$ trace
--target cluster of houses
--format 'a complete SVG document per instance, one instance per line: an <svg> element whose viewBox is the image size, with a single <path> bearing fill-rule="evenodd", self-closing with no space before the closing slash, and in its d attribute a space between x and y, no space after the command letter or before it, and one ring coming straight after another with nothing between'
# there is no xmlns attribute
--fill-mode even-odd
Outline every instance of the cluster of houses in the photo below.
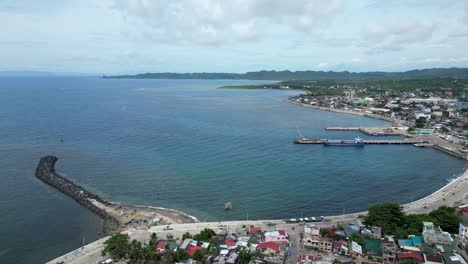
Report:
<svg viewBox="0 0 468 264"><path fill-rule="evenodd" d="M233 264L238 263L238 259L242 251L248 252L251 256L251 263L282 263L289 251L289 235L284 230L264 231L259 227L251 226L242 229L238 229L233 233L226 232L222 234L217 234L208 242L199 241L189 238L178 242L175 240L162 240L157 242L157 253L162 254L169 250L175 252L178 250L183 250L187 252L189 257L193 258L197 251L204 252L201 262L208 264L216 263L217 264Z"/></svg>
<svg viewBox="0 0 468 264"><path fill-rule="evenodd" d="M305 250L299 257L298 263L324 264L333 263L373 263L396 264L422 263L431 264L468 264L461 250L457 249L457 244L466 249L468 238L468 205L459 208L463 213L463 220L460 226L460 231L458 235L453 236L431 222L423 222L423 228L422 235L411 235L404 239L396 239L392 236L383 236L380 227L367 228L358 218L355 223L343 226L319 228L313 225L305 224L302 235L302 243Z"/></svg>
<svg viewBox="0 0 468 264"><path fill-rule="evenodd" d="M410 126L416 126L414 133L421 134L428 134L439 133L457 138L460 136L464 139L464 129L468 123L468 102L461 101L457 99L452 99L450 93L444 94L444 97L433 97L431 93L423 94L408 92L400 92L397 97L392 97L370 96L362 98L358 97L359 91L353 90L347 90L344 96L315 96L308 94L303 94L289 98L294 102L327 108L338 109L369 114L376 114L393 120L397 120Z"/></svg>
<svg viewBox="0 0 468 264"><path fill-rule="evenodd" d="M463 220L460 224L459 234L455 235L450 234L431 222L423 222L423 229L420 235L410 235L403 239L398 239L393 236L383 235L380 227L369 227L363 224L359 218L353 222L345 225L329 226L323 223L301 221L296 223L289 221L285 226L277 227L271 227L266 231L257 226L244 226L235 230L226 230L213 236L209 241L198 241L192 238L173 240L174 239L157 241L157 254L163 254L167 251L174 251L183 250L189 255L188 263L223 264L232 264L241 263L241 256L245 251L251 256L250 263L258 264L275 263L280 264L287 263L310 264L352 264L371 263L398 264L468 264L466 256L459 248L466 248L468 244L468 204L459 207ZM293 230L289 233L282 228ZM200 252L196 258L197 251Z"/></svg>

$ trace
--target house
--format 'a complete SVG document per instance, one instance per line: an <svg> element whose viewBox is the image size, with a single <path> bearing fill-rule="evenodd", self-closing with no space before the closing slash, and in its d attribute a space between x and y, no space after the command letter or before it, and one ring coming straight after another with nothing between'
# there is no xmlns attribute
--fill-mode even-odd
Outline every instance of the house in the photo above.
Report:
<svg viewBox="0 0 468 264"><path fill-rule="evenodd" d="M230 239L226 239L224 242L224 243L227 247L229 249L235 249L236 247L236 242L234 240Z"/></svg>
<svg viewBox="0 0 468 264"><path fill-rule="evenodd" d="M299 256L298 261L301 263L317 263L322 261L323 260L323 256L319 254L314 256L312 255L303 254Z"/></svg>
<svg viewBox="0 0 468 264"><path fill-rule="evenodd" d="M156 253L164 253L166 250L166 245L167 241L163 240L161 241L159 241L156 245Z"/></svg>
<svg viewBox="0 0 468 264"><path fill-rule="evenodd" d="M333 245L333 252L337 253L341 255L346 255L348 252L348 243L345 241L341 240L339 241L335 241Z"/></svg>
<svg viewBox="0 0 468 264"><path fill-rule="evenodd" d="M263 242L259 244L258 243L257 249L258 249L265 253L273 253L271 254L279 253L280 247L278 244L270 241L271 242Z"/></svg>
<svg viewBox="0 0 468 264"><path fill-rule="evenodd" d="M236 253L231 253L228 258L225 262L227 264L235 264L236 261L238 256Z"/></svg>
<svg viewBox="0 0 468 264"><path fill-rule="evenodd" d="M424 262L424 259L421 254L416 253L412 253L404 252L402 253L398 253L396 254L397 256L398 263L403 263L401 264L408 263L414 263L414 261L417 261L421 263Z"/></svg>
<svg viewBox="0 0 468 264"><path fill-rule="evenodd" d="M349 249L349 254L353 256L359 256L363 254L362 246L357 243L358 242L352 241L351 242Z"/></svg>
<svg viewBox="0 0 468 264"><path fill-rule="evenodd" d="M459 209L461 212L462 220L460 224L459 225L459 235L460 243L463 247L467 247L468 245L468 205L463 205L465 206L460 206Z"/></svg>
<svg viewBox="0 0 468 264"><path fill-rule="evenodd" d="M274 242L287 243L289 242L288 238L288 234L283 230L276 230L278 231L265 232L264 237L264 241L267 242Z"/></svg>
<svg viewBox="0 0 468 264"><path fill-rule="evenodd" d="M432 222L423 222L423 238L425 243L430 244L436 244L449 245L453 244L453 239L449 233L448 232L444 232L439 226L435 226Z"/></svg>
<svg viewBox="0 0 468 264"><path fill-rule="evenodd" d="M304 247L310 249L318 249L319 247L319 241L321 237L320 234L320 230L317 228L308 228L308 232L304 234L304 240L303 238L304 243Z"/></svg>
<svg viewBox="0 0 468 264"><path fill-rule="evenodd" d="M347 236L349 236L354 233L359 233L359 229L360 230L358 226L354 225L347 225L345 228L345 232Z"/></svg>
<svg viewBox="0 0 468 264"><path fill-rule="evenodd" d="M319 243L319 250L325 252L332 252L333 246L333 239L329 238L320 238Z"/></svg>
<svg viewBox="0 0 468 264"><path fill-rule="evenodd" d="M435 255L423 254L424 259L424 263L427 264L443 264L443 257L439 255Z"/></svg>
<svg viewBox="0 0 468 264"><path fill-rule="evenodd" d="M254 234L261 233L262 231L261 227L257 227L251 226L249 230L250 232L250 233Z"/></svg>
<svg viewBox="0 0 468 264"><path fill-rule="evenodd" d="M389 236L387 236L381 240L381 249L382 253L383 261L384 264L392 264L396 263L396 256L397 246L393 237Z"/></svg>
<svg viewBox="0 0 468 264"><path fill-rule="evenodd" d="M455 251L450 251L452 252L447 252L442 254L444 262L444 263L449 264L466 264L468 263L466 259L459 253Z"/></svg>
<svg viewBox="0 0 468 264"><path fill-rule="evenodd" d="M202 250L202 248L203 247L199 246L190 245L187 252L190 257L192 257L195 253L197 251Z"/></svg>
<svg viewBox="0 0 468 264"><path fill-rule="evenodd" d="M187 249L190 244L192 240L193 239L185 239L181 244L179 247L180 249L185 250Z"/></svg>
<svg viewBox="0 0 468 264"><path fill-rule="evenodd" d="M416 244L413 243L413 239L400 239L399 238L398 243L401 249L405 250L403 251L419 252L422 250L414 245ZM419 238L419 247L421 244L421 242ZM417 240L416 238L415 240Z"/></svg>
<svg viewBox="0 0 468 264"><path fill-rule="evenodd" d="M365 239L365 244L366 254L370 256L379 256L382 254L381 245L381 240L379 239Z"/></svg>

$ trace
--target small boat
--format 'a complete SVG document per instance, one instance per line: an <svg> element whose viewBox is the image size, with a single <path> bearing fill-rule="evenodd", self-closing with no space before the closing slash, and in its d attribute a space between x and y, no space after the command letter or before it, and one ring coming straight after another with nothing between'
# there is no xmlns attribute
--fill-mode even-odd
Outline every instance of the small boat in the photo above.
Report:
<svg viewBox="0 0 468 264"><path fill-rule="evenodd" d="M326 146L364 146L365 144L365 143L362 139L358 137L353 141L335 140L336 141L331 140L327 140L322 143Z"/></svg>
<svg viewBox="0 0 468 264"><path fill-rule="evenodd" d="M230 202L228 202L224 204L224 210L231 210L232 208L232 203Z"/></svg>

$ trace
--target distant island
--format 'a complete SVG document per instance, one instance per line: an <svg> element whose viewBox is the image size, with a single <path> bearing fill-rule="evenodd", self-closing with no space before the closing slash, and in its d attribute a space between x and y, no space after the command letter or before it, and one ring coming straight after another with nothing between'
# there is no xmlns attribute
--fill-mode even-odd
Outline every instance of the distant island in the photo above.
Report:
<svg viewBox="0 0 468 264"><path fill-rule="evenodd" d="M378 80L401 79L417 79L440 78L468 78L468 68L433 68L431 69L412 70L403 72L385 72L381 71L365 72L353 72L345 71L341 72L329 71L291 71L287 70L283 71L260 71L241 73L169 73L147 73L132 75L102 76L106 79L219 79L242 80L274 80L278 81L285 80Z"/></svg>

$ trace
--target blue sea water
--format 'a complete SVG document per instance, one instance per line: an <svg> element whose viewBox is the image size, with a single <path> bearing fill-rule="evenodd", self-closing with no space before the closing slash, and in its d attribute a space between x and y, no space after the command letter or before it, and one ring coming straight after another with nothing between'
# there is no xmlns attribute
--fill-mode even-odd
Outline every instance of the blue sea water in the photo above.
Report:
<svg viewBox="0 0 468 264"><path fill-rule="evenodd" d="M305 108L287 103L282 100L298 91L258 90L216 90L221 85L263 83L251 81L203 80L109 80L92 77L37 77L21 78L5 77L0 80L0 263L40 263L65 253L97 238L102 221L67 197L36 179L33 173L39 157L52 154L59 157L58 171L72 180L111 201L175 208L193 215L202 220L241 219L263 219L292 217L301 215L316 216L356 212L380 202L407 202L421 198L436 190L463 171L464 162L432 149L423 149L410 146L367 146L360 148L347 148L292 144L292 140L298 137L296 126L301 127L306 136L313 138L339 138L352 139L357 136L366 137L356 132L328 132L323 129L328 126L386 126L384 121ZM228 213L223 210L224 201L232 201L234 209Z"/></svg>

